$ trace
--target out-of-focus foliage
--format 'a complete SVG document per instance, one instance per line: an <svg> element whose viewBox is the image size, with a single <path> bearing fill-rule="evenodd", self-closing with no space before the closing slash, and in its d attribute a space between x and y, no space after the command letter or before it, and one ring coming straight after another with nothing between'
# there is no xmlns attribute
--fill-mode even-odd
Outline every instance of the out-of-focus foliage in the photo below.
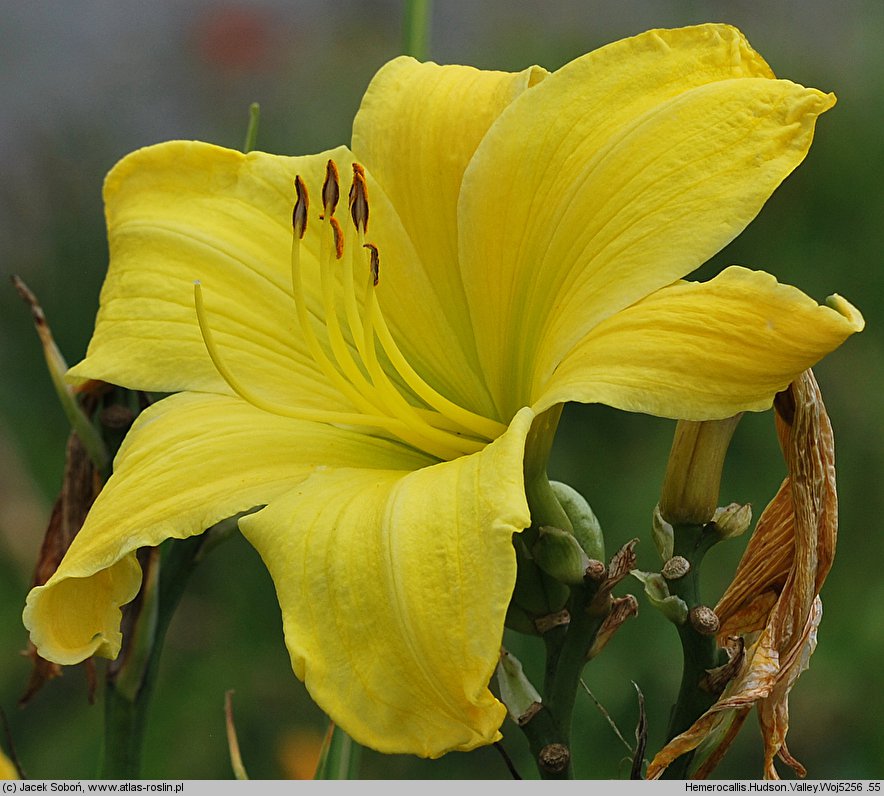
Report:
<svg viewBox="0 0 884 796"><path fill-rule="evenodd" d="M884 435L880 397L884 389L884 339L877 324L884 301L884 213L881 74L884 5L858 0L771 4L675 0L629 3L528 0L447 1L436 6L429 52L435 60L514 70L536 62L552 69L603 43L653 27L722 20L739 26L780 75L838 94L838 106L821 121L810 155L744 234L698 273L702 278L734 263L767 270L820 300L836 290L858 304L868 328L815 369L836 434L841 513L838 555L822 594L825 610L813 663L792 694L789 746L815 777L881 777L884 761L884 695L873 675L884 653L883 535L877 530L884 512ZM399 51L399 1L327 3L316 0L255 0L32 4L1 0L0 122L0 259L4 271L21 273L40 297L64 354L75 362L88 342L106 260L99 188L104 174L123 153L176 136L241 146L252 100L263 104L258 148L301 155L346 142L360 95L375 69ZM145 776L187 778L231 777L225 737L224 693L236 688L236 721L244 761L252 777L310 776L325 721L290 672L272 584L257 555L238 537L215 550L198 570L170 630L146 743ZM23 712L14 709L29 675L20 612L53 497L60 483L68 427L52 392L29 316L11 287L0 287L0 704L7 713L21 763L32 777L93 777L101 738L102 707L87 705L84 673L77 667L47 686ZM551 477L571 483L589 499L606 532L608 550L639 535L639 568L658 567L649 528L674 424L597 407L569 407L564 412ZM660 746L681 670L676 634L639 595L641 609L586 671L586 682L629 738L638 716L633 679L646 695L650 753ZM785 475L770 413L745 417L734 438L724 477L721 502L752 502L758 514ZM493 748L431 761L365 754L362 770L367 777L507 777L506 767ZM578 704L575 756L580 776L622 777L630 770L626 752L586 694ZM718 773L724 777L758 777L762 766L756 728L750 720ZM715 603L733 571L747 537L717 547L704 564L708 602ZM524 774L533 774L520 733L510 724L504 742ZM540 659L532 641L507 637L507 645L532 670Z"/></svg>

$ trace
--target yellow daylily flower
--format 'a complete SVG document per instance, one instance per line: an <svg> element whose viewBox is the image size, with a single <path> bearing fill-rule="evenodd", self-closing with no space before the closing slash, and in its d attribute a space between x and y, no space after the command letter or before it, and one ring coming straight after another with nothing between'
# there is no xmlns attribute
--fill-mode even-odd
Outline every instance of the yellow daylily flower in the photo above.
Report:
<svg viewBox="0 0 884 796"><path fill-rule="evenodd" d="M357 741L383 751L435 756L496 741L506 711L489 690L517 569L511 536L532 523L523 474L526 440L537 416L567 401L594 402L673 418L708 419L769 408L775 393L863 325L860 314L839 297L826 307L763 273L732 267L706 284L679 281L740 233L809 149L816 118L835 98L775 77L738 31L723 25L654 31L603 47L550 74L537 67L513 75L395 58L373 77L354 123L352 146L305 157L244 154L197 142L172 142L134 152L113 169L104 186L111 258L90 350L71 375L175 394L146 410L118 453L114 472L56 574L29 596L24 619L42 656L64 663L118 654L120 609L140 588L135 549L198 533L225 517L263 505L239 526L264 559L276 584L292 666L318 704ZM349 211L336 216L337 167L353 163Z"/></svg>

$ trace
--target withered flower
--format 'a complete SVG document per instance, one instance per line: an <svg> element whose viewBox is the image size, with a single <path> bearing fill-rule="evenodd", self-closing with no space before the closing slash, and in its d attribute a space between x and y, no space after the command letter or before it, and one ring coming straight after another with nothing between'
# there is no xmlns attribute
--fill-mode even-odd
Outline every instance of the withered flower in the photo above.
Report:
<svg viewBox="0 0 884 796"><path fill-rule="evenodd" d="M803 777L807 771L789 752L785 740L788 729L788 695L815 649L822 608L819 592L833 561L837 531L837 509L833 432L812 370L805 370L775 401L777 430L789 473L775 497L763 512L731 583L715 610L721 621L718 640L744 658L736 676L727 684L719 700L686 731L672 740L659 752L648 768L647 778L657 778L675 758L698 748L692 776L703 778L718 764L754 704L757 708L764 742L764 776L768 779L779 779L773 760L777 756ZM745 642L745 652L728 640L741 637Z"/></svg>

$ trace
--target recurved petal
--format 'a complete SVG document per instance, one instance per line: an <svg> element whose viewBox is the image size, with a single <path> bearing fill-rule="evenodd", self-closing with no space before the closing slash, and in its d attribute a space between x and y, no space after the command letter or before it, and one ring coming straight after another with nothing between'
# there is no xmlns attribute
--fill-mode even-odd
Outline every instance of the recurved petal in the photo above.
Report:
<svg viewBox="0 0 884 796"><path fill-rule="evenodd" d="M695 269L743 230L778 185L803 160L811 141L816 117L834 103L834 97L774 78L766 64L750 49L739 32L727 26L709 25L692 28L654 31L610 45L570 63L515 100L495 122L477 150L464 176L459 208L461 266L483 365L493 394L504 412L525 402L527 396L514 394L511 384L529 385L533 376L543 380L595 324Z"/></svg>
<svg viewBox="0 0 884 796"><path fill-rule="evenodd" d="M209 323L224 360L240 381L279 400L329 408L349 406L318 370L298 329L291 283L292 212L295 200L293 178L298 173L317 194L329 156L348 163L352 156L343 148L313 156L290 158L256 152L242 153L199 142L176 141L141 149L123 159L107 176L104 193L111 259L94 331L85 360L72 369L72 375L100 379L128 387L167 392L189 389L231 394L231 390L219 376L206 353L194 305L194 281L201 281ZM316 315L321 307L316 276L320 224L309 225L302 256L308 305Z"/></svg>
<svg viewBox="0 0 884 796"><path fill-rule="evenodd" d="M821 306L794 287L779 284L771 275L732 266L707 283L678 282L662 289L599 324L579 342L545 385L538 385L534 407L537 412L562 401L599 402L625 410L667 417L696 420L728 418L741 411L769 409L775 394L786 387L791 380L864 326L861 315L840 297L830 302L832 306Z"/></svg>
<svg viewBox="0 0 884 796"><path fill-rule="evenodd" d="M243 533L260 552L275 582L293 667L323 711L358 741L385 753L410 753L434 757L455 749L465 750L495 741L506 711L487 688L498 659L505 615L517 571L511 536L530 523L522 476L523 445L534 414L527 408L518 414L506 433L479 453L409 473L361 469L317 472L259 512L240 521Z"/></svg>
<svg viewBox="0 0 884 796"><path fill-rule="evenodd" d="M200 533L225 517L265 504L289 489L318 466L398 468L411 469L425 465L428 459L401 444L334 427L278 417L258 410L240 400L228 396L182 393L159 402L141 415L126 438L115 462L115 469L55 574L42 586L30 591L23 619L41 656L63 664L74 664L94 654L114 658L121 647L120 606L134 599L142 576L134 554L138 547L156 546L168 538L183 538Z"/></svg>

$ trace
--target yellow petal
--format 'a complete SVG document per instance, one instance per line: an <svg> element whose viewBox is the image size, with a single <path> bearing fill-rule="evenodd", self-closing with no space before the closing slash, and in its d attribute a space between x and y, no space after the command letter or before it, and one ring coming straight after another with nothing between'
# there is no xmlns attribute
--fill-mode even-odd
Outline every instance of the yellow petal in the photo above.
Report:
<svg viewBox="0 0 884 796"><path fill-rule="evenodd" d="M654 31L610 45L576 60L515 100L488 131L465 174L459 208L461 266L484 368L503 415L527 401L511 386L547 379L566 354L595 324L695 269L746 227L779 183L801 162L810 144L816 117L834 103L834 97L784 81L774 80L768 68L733 27L714 25L667 31Z"/></svg>
<svg viewBox="0 0 884 796"><path fill-rule="evenodd" d="M479 453L409 473L359 470L319 471L260 512L241 520L241 530L262 555L276 586L293 667L321 708L355 740L383 752L438 756L450 750L465 750L495 741L506 710L488 691L488 683L497 662L505 614L515 580L516 565L511 537L530 523L524 492L522 470L523 444L534 413L526 409L519 413L506 433Z"/></svg>
<svg viewBox="0 0 884 796"><path fill-rule="evenodd" d="M94 332L85 360L72 369L72 375L99 379L134 388L169 392L187 389L231 393L210 362L198 325L194 305L194 281L201 281L210 324L224 359L241 381L275 399L328 408L349 406L339 392L326 381L311 358L297 324L291 284L292 211L295 199L293 179L298 172L318 192L329 156L346 162L352 157L345 148L307 157L289 158L253 152L248 155L199 142L178 141L141 149L122 160L108 175L104 189L111 260ZM309 226L302 259L308 285L308 306L319 312L315 275L319 243L319 224Z"/></svg>
<svg viewBox="0 0 884 796"><path fill-rule="evenodd" d="M422 346L412 351L410 340L425 339L429 330L434 356L447 356L453 338L464 341L464 360L447 368L444 375L466 373L474 384L443 384L460 402L468 402L475 410L489 414L491 405L487 394L472 395L484 382L474 347L468 311L457 265L456 205L464 169L491 123L514 98L542 79L546 71L536 66L519 73L484 71L465 66L441 66L401 56L382 67L371 81L353 123L353 151L387 193L414 247L422 273L402 286L401 299L389 301L389 312L411 359L420 361L430 347ZM425 290L413 283L426 281L430 290ZM384 266L384 281L389 270Z"/></svg>
<svg viewBox="0 0 884 796"><path fill-rule="evenodd" d="M139 589L141 573L133 551L144 546L155 546L168 538L183 538L197 534L222 519L266 503L286 491L318 466L343 467L416 468L428 463L426 458L401 444L321 424L282 418L257 410L237 398L184 393L163 400L142 414L128 435L115 462L115 473L105 486L55 574L44 585L30 591L23 619L41 656L67 665L95 654L115 658L121 645L119 606L131 600Z"/></svg>
<svg viewBox="0 0 884 796"><path fill-rule="evenodd" d="M6 756L2 749L0 749L0 780L11 780L20 778L18 772L11 760Z"/></svg>
<svg viewBox="0 0 884 796"><path fill-rule="evenodd" d="M777 283L771 275L732 266L707 283L679 282L661 290L598 325L575 348L538 395L536 411L564 401L599 402L630 411L694 420L727 418L741 411L769 409L774 395L799 374L862 327L862 317L843 300L838 305L846 314L818 304L795 288Z"/></svg>

